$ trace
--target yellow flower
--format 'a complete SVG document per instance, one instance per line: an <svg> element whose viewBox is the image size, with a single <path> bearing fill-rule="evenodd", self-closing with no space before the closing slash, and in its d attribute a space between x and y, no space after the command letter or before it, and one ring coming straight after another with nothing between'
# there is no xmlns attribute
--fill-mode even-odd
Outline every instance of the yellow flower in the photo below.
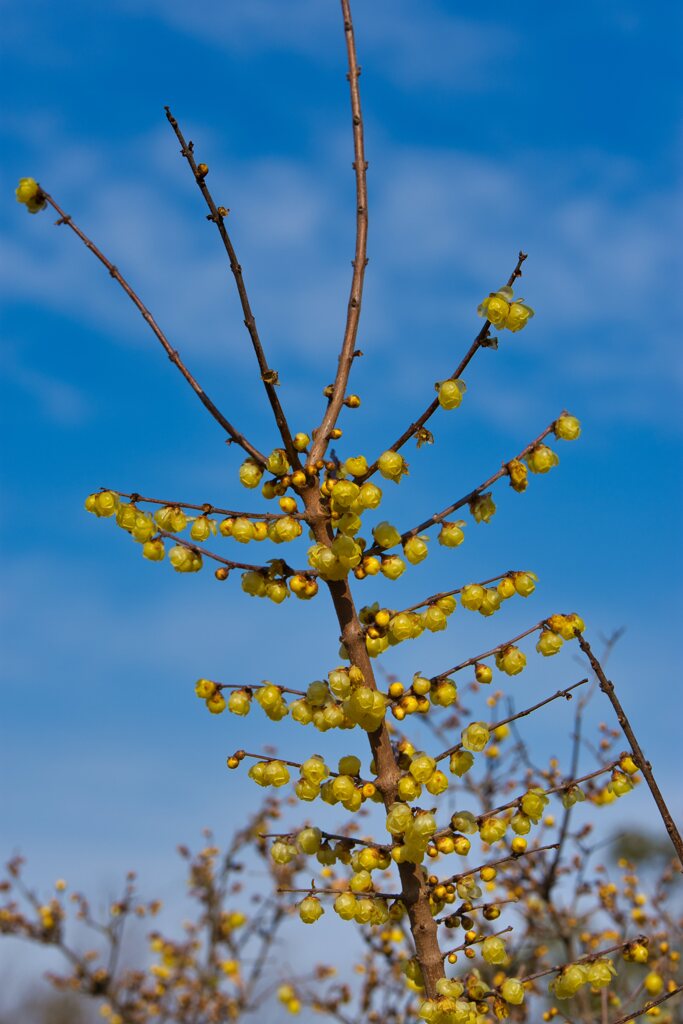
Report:
<svg viewBox="0 0 683 1024"><path fill-rule="evenodd" d="M33 178L28 177L21 178L15 192L17 201L26 206L29 212L34 214L45 208L46 202L38 184Z"/></svg>
<svg viewBox="0 0 683 1024"><path fill-rule="evenodd" d="M526 324L534 315L534 310L530 307L521 302L513 302L510 306L508 315L503 326L514 333L522 329Z"/></svg>
<svg viewBox="0 0 683 1024"><path fill-rule="evenodd" d="M510 311L510 306L502 290L498 292L492 293L479 305L478 310L479 315L489 320L493 326L500 327L504 326ZM512 293L509 289L509 298Z"/></svg>

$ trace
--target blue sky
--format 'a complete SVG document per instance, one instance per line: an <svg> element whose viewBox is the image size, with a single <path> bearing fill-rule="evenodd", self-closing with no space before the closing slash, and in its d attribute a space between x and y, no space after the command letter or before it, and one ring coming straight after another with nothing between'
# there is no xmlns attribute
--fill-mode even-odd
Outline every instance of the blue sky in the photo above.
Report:
<svg viewBox="0 0 683 1024"><path fill-rule="evenodd" d="M342 329L353 245L353 176L343 34L334 0L291 0L284 19L278 0L207 0L200 9L179 0L122 0L106 5L30 0L5 9L2 195L3 343L1 353L4 445L2 763L2 856L20 847L39 878L66 874L105 887L133 864L173 891L174 843L211 824L219 833L255 796L221 768L235 744L235 721L208 719L191 692L197 675L305 684L336 663L336 632L326 600L277 608L243 599L236 580L219 587L209 572L189 579L144 562L122 533L82 512L84 495L100 485L228 506L244 500L235 476L240 462L101 267L49 214L29 218L12 198L17 177L29 174L41 181L131 280L207 390L261 448L276 442L222 253L162 112L168 102L210 170L215 197L226 206L259 326L295 429L310 429L323 411L322 387L332 378ZM520 292L538 312L527 330L480 354L466 375L469 390L460 411L434 418L434 448L407 449L412 475L386 500L386 514L404 528L479 484L567 406L585 425L580 443L560 446L561 466L520 497L499 490L499 513L488 526L469 526L463 548L434 554L383 598L400 607L436 590L513 568L535 569L541 582L534 598L509 604L493 622L456 616L449 633L405 647L386 664L402 673L440 668L496 643L556 609L582 611L592 638L624 626L610 669L673 804L677 799L680 536L678 530L680 251L680 91L675 80L677 4L575 3L571 9L537 2L462 10L450 2L365 1L354 4L370 174L370 261L354 382L364 406L344 417L343 453L379 453L430 400L434 380L452 371L478 327L476 304L509 275L520 246L530 253ZM515 700L533 699L580 671L567 654L562 666L533 667ZM251 716L245 728L251 744L275 742L286 750L316 738ZM533 742L561 749L570 722L551 712L527 733ZM639 794L636 806L645 825L657 826L650 806ZM374 600L381 588L371 582L361 593Z"/></svg>

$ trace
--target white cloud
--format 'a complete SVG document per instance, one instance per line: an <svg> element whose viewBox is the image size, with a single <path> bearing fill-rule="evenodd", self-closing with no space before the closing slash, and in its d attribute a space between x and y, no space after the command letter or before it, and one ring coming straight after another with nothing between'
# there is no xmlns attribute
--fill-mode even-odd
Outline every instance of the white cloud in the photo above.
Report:
<svg viewBox="0 0 683 1024"><path fill-rule="evenodd" d="M372 56L373 75L383 75L404 89L426 84L448 89L475 91L487 87L491 70L503 59L516 53L518 42L516 33L499 25L480 23L441 8L429 0L422 0L418 19L411 0L374 0L371 5L357 4L352 8L360 63ZM203 5L201 18L182 0L140 0L127 4L130 13L153 15L172 27L237 55L277 52L299 55L317 62L339 64L345 60L345 48L339 4L310 0L288 0L285 8L281 0L209 0Z"/></svg>
<svg viewBox="0 0 683 1024"><path fill-rule="evenodd" d="M676 315L676 199L671 194L643 192L638 164L596 152L576 152L568 165L565 155L542 151L517 154L503 161L449 148L409 148L381 142L370 170L370 256L360 342L393 387L411 394L418 380L406 357L417 339L427 387L443 369L442 346L452 337L460 348L478 328L474 306L483 293L505 280L521 245L531 254L520 291L538 309L536 321L507 347L532 361L531 379L541 386L536 354L553 339L553 357L567 381L609 390L603 412L629 404L643 420L660 417L663 403L657 390L671 387L675 341L661 314ZM235 158L216 135L193 128L211 165L211 184L219 200L231 207L230 224L267 350L286 382L304 369L329 376L343 325L353 241L353 198L346 133L329 133L310 162L292 158ZM74 161L58 155L46 178L54 192L133 283L191 367L197 355L244 368L252 358L234 288L220 244L170 138L156 132L148 139L135 139L127 149L93 154L84 143L76 144ZM12 295L74 316L120 341L156 345L139 316L68 230L50 231L40 218L14 218L0 250L6 266L5 287ZM145 153L151 173L139 175L140 152ZM639 395L640 381L648 380L652 401ZM49 136L44 140L45 154L60 151Z"/></svg>

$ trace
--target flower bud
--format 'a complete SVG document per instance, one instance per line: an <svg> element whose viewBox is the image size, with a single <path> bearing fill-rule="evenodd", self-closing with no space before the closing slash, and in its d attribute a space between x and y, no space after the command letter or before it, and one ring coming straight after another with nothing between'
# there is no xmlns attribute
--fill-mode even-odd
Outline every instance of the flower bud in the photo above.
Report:
<svg viewBox="0 0 683 1024"><path fill-rule="evenodd" d="M481 684L491 684L493 676L492 669L486 664L481 663L476 665L475 666L475 677L477 682Z"/></svg>
<svg viewBox="0 0 683 1024"><path fill-rule="evenodd" d="M305 451L310 441L310 437L306 433L300 432L293 437L293 445L296 451L301 452Z"/></svg>

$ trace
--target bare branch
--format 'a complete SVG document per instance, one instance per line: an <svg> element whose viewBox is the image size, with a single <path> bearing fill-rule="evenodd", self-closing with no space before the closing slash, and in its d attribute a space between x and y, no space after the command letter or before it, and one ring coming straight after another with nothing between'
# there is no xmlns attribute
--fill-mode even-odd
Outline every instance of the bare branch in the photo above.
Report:
<svg viewBox="0 0 683 1024"><path fill-rule="evenodd" d="M58 225L67 225L83 243L107 269L110 275L120 286L137 308L157 338L171 360L213 417L224 429L232 441L236 443L261 465L265 466L266 458L228 421L201 387L182 361L177 350L172 347L166 336L140 298L120 272L74 222L70 215L66 214L52 197L40 188L45 199L59 215Z"/></svg>
<svg viewBox="0 0 683 1024"><path fill-rule="evenodd" d="M352 277L345 329L336 375L329 404L319 427L315 433L309 456L309 464L313 465L324 456L331 432L335 426L344 401L347 384L353 360L361 308L365 270L367 263L368 204L366 175L367 165L365 158L363 124L359 85L360 68L357 61L354 33L349 0L341 0L341 4L345 30L352 115L356 190L356 235Z"/></svg>
<svg viewBox="0 0 683 1024"><path fill-rule="evenodd" d="M600 688L610 701L614 709L619 723L630 745L635 763L642 772L654 799L683 871L683 838L678 830L653 774L651 764L646 758L636 738L629 720L616 694L613 683L609 681L588 642L581 634L577 634L577 640L582 650L586 655L598 680Z"/></svg>
<svg viewBox="0 0 683 1024"><path fill-rule="evenodd" d="M497 728L527 716L544 706L560 698L571 699L571 692L580 686L585 685L588 680L584 679L568 687L559 691L534 705L512 715L507 718L488 725L489 732L493 732ZM462 743L458 743L436 756L435 760L438 762L461 750L463 745Z"/></svg>
<svg viewBox="0 0 683 1024"><path fill-rule="evenodd" d="M638 1017L641 1017L654 1007L658 1006L667 1001L671 998L683 992L683 986L679 986L657 998L649 1001L639 1009L622 1016L611 1023L614 1024L626 1024Z"/></svg>
<svg viewBox="0 0 683 1024"><path fill-rule="evenodd" d="M276 391L277 373L269 367L262 345L254 316L250 305L241 267L231 240L225 225L225 218L228 212L225 208L217 206L206 183L206 169L197 165L194 155L193 144L186 141L177 121L173 116L168 105L165 109L166 116L181 145L181 153L191 169L196 182L210 211L209 219L215 223L229 259L230 268L234 277L244 317L244 323L247 328L258 363L263 383L281 436L291 464L298 469L300 465L298 454L293 445L290 429Z"/></svg>

